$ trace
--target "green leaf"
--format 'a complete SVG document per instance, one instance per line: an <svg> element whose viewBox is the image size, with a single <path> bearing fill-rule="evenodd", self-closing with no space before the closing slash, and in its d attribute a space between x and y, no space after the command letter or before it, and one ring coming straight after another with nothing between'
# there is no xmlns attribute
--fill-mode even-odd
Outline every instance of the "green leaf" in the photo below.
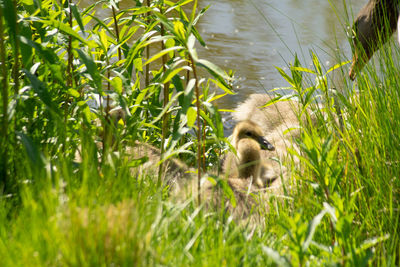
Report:
<svg viewBox="0 0 400 267"><path fill-rule="evenodd" d="M186 115L187 117L187 126L190 128L192 128L194 125L196 121L197 115L196 117L197 113L196 111L193 107L189 107L189 108Z"/></svg>
<svg viewBox="0 0 400 267"><path fill-rule="evenodd" d="M289 69L296 71L304 72L308 73L317 74L316 72L310 69L302 67L292 67Z"/></svg>
<svg viewBox="0 0 400 267"><path fill-rule="evenodd" d="M174 47L168 48L161 51L155 55L144 64L145 65L146 65L156 60L166 54L170 52L170 51L174 51L179 49L183 49L185 47L180 46L176 46Z"/></svg>
<svg viewBox="0 0 400 267"><path fill-rule="evenodd" d="M76 98L79 98L80 96L79 92L74 89L70 88L71 89L67 89L69 90L67 91L69 95L70 95Z"/></svg>
<svg viewBox="0 0 400 267"><path fill-rule="evenodd" d="M223 139L224 137L224 126L223 124L221 115L218 109L214 106L213 105L213 109L215 110L214 116L215 120L215 125L217 130L216 134L218 138Z"/></svg>
<svg viewBox="0 0 400 267"><path fill-rule="evenodd" d="M47 89L43 83L34 75L28 71L24 69L22 70L29 79L31 83L32 87L34 91L46 106L50 108L53 111L57 113L57 110L54 105L52 101L52 99Z"/></svg>
<svg viewBox="0 0 400 267"><path fill-rule="evenodd" d="M84 115L84 119L85 118L87 122L91 122L92 120L93 113L90 110L89 106L85 104L85 105L82 110L82 111Z"/></svg>
<svg viewBox="0 0 400 267"><path fill-rule="evenodd" d="M136 111L140 106L140 105L144 98L148 90L148 88L144 88L146 89L142 90L136 98L135 103L131 111L131 112L133 115Z"/></svg>
<svg viewBox="0 0 400 267"><path fill-rule="evenodd" d="M330 68L327 72L327 74L330 73L330 72L335 70L343 66L344 65L345 65L351 62L350 59L349 61L345 61L337 64Z"/></svg>
<svg viewBox="0 0 400 267"><path fill-rule="evenodd" d="M30 6L34 4L34 1L32 0L21 0L21 4L22 3L26 5L30 5Z"/></svg>
<svg viewBox="0 0 400 267"><path fill-rule="evenodd" d="M227 109L218 109L219 112L231 112L229 113L237 112L235 110Z"/></svg>
<svg viewBox="0 0 400 267"><path fill-rule="evenodd" d="M233 95L237 94L233 92L229 86L228 88L226 83L222 83L219 79L216 80L212 79L208 79L221 89L226 93L224 95L228 94Z"/></svg>
<svg viewBox="0 0 400 267"><path fill-rule="evenodd" d="M26 151L29 159L32 164L32 167L40 169L43 168L44 164L41 153L39 151L36 145L30 137L21 132L17 132L17 135L20 139L25 148Z"/></svg>
<svg viewBox="0 0 400 267"><path fill-rule="evenodd" d="M87 15L91 17L98 22L98 24L102 26L110 35L111 36L114 38L116 38L116 37L113 31L109 29L105 23L101 20L95 16L92 16L94 15L88 13Z"/></svg>
<svg viewBox="0 0 400 267"><path fill-rule="evenodd" d="M18 37L20 41L20 47L22 59L23 66L27 69L30 69L32 66L32 59L34 54L31 46L26 44L21 41L21 37L27 40L30 40L33 44L32 37L32 33L31 29L28 24L29 23L24 23L23 21L19 23L20 35Z"/></svg>
<svg viewBox="0 0 400 267"><path fill-rule="evenodd" d="M133 12L133 15L140 15L146 13L148 13L154 10L150 7L145 6L135 9L131 9L136 11Z"/></svg>
<svg viewBox="0 0 400 267"><path fill-rule="evenodd" d="M181 21L177 20L178 21L173 21L174 29L174 33L180 38L178 39L185 40L186 32L184 26L184 25Z"/></svg>
<svg viewBox="0 0 400 267"><path fill-rule="evenodd" d="M151 123L152 124L154 124L162 118L165 113L169 111L169 109L177 99L180 96L185 92L178 92L177 94L173 95L173 96L166 106L164 107L162 111Z"/></svg>
<svg viewBox="0 0 400 267"><path fill-rule="evenodd" d="M116 93L117 92L118 94L122 94L123 88L123 83L121 78L117 76L118 77L114 77L111 81L111 84L113 87Z"/></svg>
<svg viewBox="0 0 400 267"><path fill-rule="evenodd" d="M49 67L51 71L51 75L62 85L65 86L65 80L64 75L65 77L65 71L62 65L58 64L51 64Z"/></svg>
<svg viewBox="0 0 400 267"><path fill-rule="evenodd" d="M73 15L75 18L83 34L85 34L85 31L80 14L76 6L76 4L72 3L69 4Z"/></svg>
<svg viewBox="0 0 400 267"><path fill-rule="evenodd" d="M223 93L223 94L216 95L209 99L208 102L212 103L212 102L221 98L227 95L227 93Z"/></svg>
<svg viewBox="0 0 400 267"><path fill-rule="evenodd" d="M58 29L62 32L78 40L84 44L89 45L83 38L68 25L59 21L55 20L39 20L38 22L42 23L46 25L51 26Z"/></svg>
<svg viewBox="0 0 400 267"><path fill-rule="evenodd" d="M313 53L312 54L312 58L314 67L316 68L316 73L317 71L318 75L322 75L321 76L324 74L322 72L322 68L319 61L318 57Z"/></svg>
<svg viewBox="0 0 400 267"><path fill-rule="evenodd" d="M168 48L174 47L175 46L175 42L173 38L169 38L165 43L165 47ZM172 58L174 57L174 53L172 50L169 54L169 57Z"/></svg>
<svg viewBox="0 0 400 267"><path fill-rule="evenodd" d="M17 40L17 28L16 30L17 19L13 1L11 0L3 0L4 9L3 14L8 30L8 36L9 34L11 40L14 45L12 46L15 51L16 48L15 43Z"/></svg>
<svg viewBox="0 0 400 267"><path fill-rule="evenodd" d="M180 98L180 102L179 102L182 108L182 110L185 114L186 112L190 106L193 98L195 85L195 79L190 79L184 92L184 94L183 98Z"/></svg>
<svg viewBox="0 0 400 267"><path fill-rule="evenodd" d="M104 50L107 51L109 47L109 43L108 42L106 33L104 29L102 29L99 34L101 44Z"/></svg>
<svg viewBox="0 0 400 267"><path fill-rule="evenodd" d="M193 21L192 24L195 25L196 25L201 16L203 16L205 12L209 9L211 5L208 5L201 10Z"/></svg>
<svg viewBox="0 0 400 267"><path fill-rule="evenodd" d="M206 112L203 111L205 110L200 109L200 115L207 123L207 125L211 127L214 132L217 132L217 130L214 125L212 121Z"/></svg>
<svg viewBox="0 0 400 267"><path fill-rule="evenodd" d="M166 73L165 71L164 76L166 75L165 79L164 77L161 83L167 83L176 75L182 70L184 70L184 68L177 68L172 70L168 69Z"/></svg>
<svg viewBox="0 0 400 267"><path fill-rule="evenodd" d="M209 72L217 74L218 76L230 81L232 78L227 75L222 69L213 63L207 60L203 59L200 59L196 61L196 64L201 66L207 69Z"/></svg>
<svg viewBox="0 0 400 267"><path fill-rule="evenodd" d="M311 242L315 232L316 228L321 222L322 219L326 212L326 210L324 209L316 216L313 219L309 224L308 227L307 236L305 240L302 245L303 252L304 250L305 252L308 248Z"/></svg>
<svg viewBox="0 0 400 267"><path fill-rule="evenodd" d="M147 156L146 156L136 159L131 160L129 164L126 166L135 168L145 163L149 160L149 157Z"/></svg>
<svg viewBox="0 0 400 267"><path fill-rule="evenodd" d="M267 103L260 107L261 108L267 107L271 105L273 105L278 102L280 102L283 97L282 95L277 95L277 96L269 100Z"/></svg>
<svg viewBox="0 0 400 267"><path fill-rule="evenodd" d="M175 156L180 154L185 153L193 155L195 154L191 151L186 149L194 144L192 143L194 142L188 142L183 145L177 148L173 147L170 147L164 154L164 156L162 160L158 162L157 166L158 165L167 160Z"/></svg>
<svg viewBox="0 0 400 267"><path fill-rule="evenodd" d="M227 197L233 208L235 208L237 204L236 200L235 195L232 189L229 185L226 180L215 176L212 176L207 179L214 178L217 182L217 186L221 187L223 191L225 196Z"/></svg>
<svg viewBox="0 0 400 267"><path fill-rule="evenodd" d="M170 20L169 21L167 17L158 12L153 12L154 15L157 16L157 17L163 24L171 33L174 33L174 25Z"/></svg>
<svg viewBox="0 0 400 267"><path fill-rule="evenodd" d="M144 72L143 71L143 65L142 58L135 58L133 61L134 65L136 69L136 71Z"/></svg>
<svg viewBox="0 0 400 267"><path fill-rule="evenodd" d="M165 0L164 3L169 5L173 8L174 8L178 7L183 6L193 1L194 0L181 0L176 3L175 3L171 1L167 1Z"/></svg>
<svg viewBox="0 0 400 267"><path fill-rule="evenodd" d="M276 66L275 67L283 78L293 87L295 88L295 85L293 79L286 74L283 69L280 68Z"/></svg>
<svg viewBox="0 0 400 267"><path fill-rule="evenodd" d="M196 51L194 47L195 45L195 40L196 40L193 34L192 34L188 37L187 44L187 48L189 53L195 62L198 61L198 56Z"/></svg>
<svg viewBox="0 0 400 267"><path fill-rule="evenodd" d="M207 10L210 6L211 5L208 5L200 11L198 15L197 15L195 19L194 17L196 9L196 5L193 5L193 7L191 17L191 21L189 25L185 25L187 28L188 26L188 33L193 34L202 46L205 47L206 45L204 41L199 33L195 27L194 27L197 23L200 18Z"/></svg>
<svg viewBox="0 0 400 267"><path fill-rule="evenodd" d="M19 36L19 38L22 44L29 46L35 49L35 50L45 63L56 64L58 63L58 58L57 56L51 49L43 47L42 45L31 40L23 36Z"/></svg>
<svg viewBox="0 0 400 267"><path fill-rule="evenodd" d="M94 61L90 56L81 50L80 49L76 49L81 59L86 66L87 70L95 84L97 89L100 91L98 92L102 92L102 83L100 74Z"/></svg>
<svg viewBox="0 0 400 267"><path fill-rule="evenodd" d="M233 79L227 75L223 70L213 63L207 60L202 59L198 59L200 60L195 61L197 66L198 65L206 69L213 77L217 79L219 83L217 84L219 85L221 89L230 94L233 94L231 90L230 91L230 86L227 84L225 80L231 81Z"/></svg>

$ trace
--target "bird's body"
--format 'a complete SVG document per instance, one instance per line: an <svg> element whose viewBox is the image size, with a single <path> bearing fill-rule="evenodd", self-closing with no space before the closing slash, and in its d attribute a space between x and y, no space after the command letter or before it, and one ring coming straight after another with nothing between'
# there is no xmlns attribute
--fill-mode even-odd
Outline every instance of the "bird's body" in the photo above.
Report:
<svg viewBox="0 0 400 267"><path fill-rule="evenodd" d="M202 201L206 203L206 206L219 207L223 206L230 211L234 218L243 219L255 214L260 210L269 211L269 197L279 198L283 193L283 187L290 188L288 182L290 168L285 167L285 160L288 155L287 147L292 145L293 136L300 137L300 131L287 131L292 128L298 128L299 122L295 111L300 105L295 101L278 102L267 107L261 107L274 97L266 94L254 94L238 106L233 117L238 121L231 137L231 143L237 152L228 152L224 161L223 174L219 176L203 177L200 192ZM178 191L179 198L185 200L191 195L197 200L197 179L193 178L186 187L186 191ZM236 200L234 205L227 190L232 192ZM252 216L252 220L257 220L258 216Z"/></svg>
<svg viewBox="0 0 400 267"><path fill-rule="evenodd" d="M252 177L252 178L258 186L263 187L268 183L268 181L277 177L270 166L269 167L263 156L262 151L274 151L275 149L264 136L262 128L255 122L249 120L245 120L240 122L236 125L232 135L232 141L237 153L229 152L226 157L224 164L225 177L246 179Z"/></svg>
<svg viewBox="0 0 400 267"><path fill-rule="evenodd" d="M370 0L360 11L355 20L352 28L354 33L353 44L353 58L351 67L349 73L350 78L354 80L357 74L371 58L375 51L391 37L400 23L400 7L399 0ZM400 34L399 36L399 44L400 42Z"/></svg>

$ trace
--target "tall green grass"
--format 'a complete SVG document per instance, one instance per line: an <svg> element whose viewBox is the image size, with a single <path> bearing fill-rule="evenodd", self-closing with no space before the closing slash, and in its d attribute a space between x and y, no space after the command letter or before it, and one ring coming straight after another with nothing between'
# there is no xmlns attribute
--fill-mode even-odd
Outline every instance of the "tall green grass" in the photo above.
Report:
<svg viewBox="0 0 400 267"><path fill-rule="evenodd" d="M109 1L99 3L82 10L70 1L4 1L0 2L1 120L0 266L172 265L228 265L272 265L295 266L336 265L353 266L380 265L395 266L399 264L399 136L399 49L391 44L385 46L375 58L379 72L371 64L360 74L356 83L345 93L334 91L327 74L334 69L324 70L313 54L313 68L304 68L296 58L290 67L290 73L280 72L288 82L293 96L302 104L298 115L309 118L302 125L302 136L297 142L301 152L290 151L300 157L300 165L293 173L294 188L280 201L271 196L269 213L263 213L261 223L255 224L249 220L236 221L223 209L204 209L204 204L196 200L196 192L181 203L169 197L169 186L162 183L156 167L140 173L136 167L147 159L126 154L126 148L139 140L163 148L164 158L178 156L198 169L199 176L221 157L219 151L226 149L220 114L213 101L230 90L230 77L215 65L197 55L194 43L205 44L194 26L205 10L196 15L196 2L188 1L135 1L131 9L120 10L117 3ZM123 109L127 115L124 121L112 124L111 111L115 106ZM112 18L99 20L94 12L96 6L111 10ZM203 80L196 71L198 67L210 72L210 78ZM96 109L87 104L99 95L103 96ZM74 158L77 150L81 151L81 161L75 162ZM211 85L217 85L223 91L215 93ZM101 129L91 122L101 120ZM343 118L343 124L337 118L338 112Z"/></svg>

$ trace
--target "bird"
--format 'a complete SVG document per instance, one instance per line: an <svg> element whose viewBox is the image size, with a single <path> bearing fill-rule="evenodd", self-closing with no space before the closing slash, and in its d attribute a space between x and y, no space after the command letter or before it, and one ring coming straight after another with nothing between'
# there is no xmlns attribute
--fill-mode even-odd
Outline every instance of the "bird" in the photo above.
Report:
<svg viewBox="0 0 400 267"><path fill-rule="evenodd" d="M274 151L275 147L263 136L263 131L258 124L250 120L245 120L237 123L234 129L231 139L236 152L229 152L226 157L224 163L224 176L237 179L246 179L251 178L259 188L263 188L264 187L273 180L277 178L271 167L268 163L263 160L261 150Z"/></svg>
<svg viewBox="0 0 400 267"><path fill-rule="evenodd" d="M291 171L300 165L300 160L296 155L301 155L299 145L294 141L301 138L301 127L309 122L314 125L317 121L316 115L308 109L305 110L298 101L286 99L283 101L275 101L277 95L273 94L250 94L243 102L238 104L233 115L234 121L250 121L258 125L262 131L262 136L271 143L275 150L261 150L260 155L262 160L260 164L260 178L264 185L264 190L268 191L268 195L282 195L285 189L290 189L291 183ZM309 121L306 117L306 113L310 114ZM290 150L296 153L289 153ZM272 103L269 105L265 104Z"/></svg>
<svg viewBox="0 0 400 267"><path fill-rule="evenodd" d="M209 172L203 176L200 182L200 191L199 191L197 178L193 176L187 179L177 179L175 184L170 187L172 199L185 202L191 197L195 200L199 193L202 202L208 211L214 210L224 204L225 209L230 211L234 218L240 220L251 217L257 218L254 213L260 210L268 210L269 201L261 201L273 195L278 196L282 194L282 177L287 180L288 173L285 167L272 157L282 158L288 153L286 148L289 144L290 138L282 133L289 128L298 126L298 120L296 114L293 110L296 106L296 101L279 102L267 107L259 108L274 97L266 94L253 94L236 108L234 117L237 122L230 138L231 144L235 151L228 152L224 158L223 167L223 172L220 176ZM235 205L227 195L233 193ZM269 138L273 139L272 143Z"/></svg>
<svg viewBox="0 0 400 267"><path fill-rule="evenodd" d="M222 206L229 211L233 218L239 221L245 220L253 215L258 208L265 208L264 202L260 204L259 198L263 197L263 191L268 184L278 177L273 171L267 163L263 162L261 151L272 151L276 148L263 136L262 128L250 120L245 120L237 123L230 139L233 147L236 152L230 152L226 155L224 163L224 171L222 175L217 175L212 173L208 173L201 178L200 185L200 191L198 191L198 182L195 176L190 179L179 179L172 189L172 199L185 202L191 197L195 200L199 194L205 209L209 211L213 211L217 210Z"/></svg>
<svg viewBox="0 0 400 267"><path fill-rule="evenodd" d="M237 106L233 115L233 119L236 121L240 121L249 120L259 125L262 130L265 137L276 149L272 151L263 151L262 153L268 158L275 157L281 160L288 155L287 148L292 145L293 138L300 138L301 133L300 130L299 116L297 115L302 109L299 103L293 100L279 101L270 105L264 106L269 102L275 99L277 95L269 94L251 94L248 98ZM305 121L304 115L300 119ZM316 118L312 117L310 118L313 120Z"/></svg>
<svg viewBox="0 0 400 267"><path fill-rule="evenodd" d="M226 155L224 163L224 173L219 177L212 175L201 181L201 198L205 203L205 208L213 210L222 206L229 211L235 220L240 221L246 220L250 218L253 221L262 218L257 216L259 210L266 209L267 202L259 201L265 197L265 188L278 177L267 163L263 161L261 151L272 151L276 148L263 136L263 131L259 125L249 120L245 120L237 123L233 131L231 138L231 143L236 153L232 151ZM194 193L196 185L193 182L191 188Z"/></svg>
<svg viewBox="0 0 400 267"><path fill-rule="evenodd" d="M371 58L375 51L379 49L381 45L385 43L392 35L400 25L400 5L398 0L370 0L359 12L353 24L352 28L354 36L353 37L353 58L349 73L350 80L355 80L357 74ZM400 32L397 40L400 42Z"/></svg>

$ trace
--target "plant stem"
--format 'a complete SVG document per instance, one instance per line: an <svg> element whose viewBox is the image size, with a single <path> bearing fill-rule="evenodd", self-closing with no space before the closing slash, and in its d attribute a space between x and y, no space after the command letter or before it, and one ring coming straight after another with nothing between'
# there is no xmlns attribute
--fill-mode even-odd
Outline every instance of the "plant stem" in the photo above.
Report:
<svg viewBox="0 0 400 267"><path fill-rule="evenodd" d="M72 38L70 35L68 38L68 44L67 53L68 57L67 66L67 80L66 78L68 88L72 88L73 84L73 65L72 42ZM65 135L67 131L68 108L68 107L70 100L68 93L65 93L64 112L64 132L63 130L64 140L62 150L65 151L66 140ZM72 11L71 7L72 3L72 0L69 0L68 2L69 12L68 16L69 15L68 19L69 25L72 29L73 24L72 19Z"/></svg>
<svg viewBox="0 0 400 267"><path fill-rule="evenodd" d="M198 143L197 148L198 178L197 184L198 196L198 203L201 204L200 183L201 177L202 157L202 134L201 136L202 131L200 119L200 94L198 85L198 81L196 68L194 60L190 54L189 55L190 59L194 77L195 81L196 100L197 116L197 124L198 128L197 131L197 135Z"/></svg>
<svg viewBox="0 0 400 267"><path fill-rule="evenodd" d="M120 42L119 33L118 22L116 16L116 12L114 6L112 6L113 17L114 21L114 25L116 33L117 44L121 43ZM122 56L121 53L121 49L122 48L118 47L118 60L121 60Z"/></svg>
<svg viewBox="0 0 400 267"><path fill-rule="evenodd" d="M206 172L206 161L205 163L206 157L206 146L205 142L206 138L206 127L204 126L202 130L203 131L202 140L204 140L204 142L202 142L202 153L203 151L202 164L203 172Z"/></svg>
<svg viewBox="0 0 400 267"><path fill-rule="evenodd" d="M162 126L162 130L161 151L161 161L164 157L164 152L165 140L168 134L169 117L168 112L165 112L163 116ZM168 82L163 85L163 95L164 93L163 106L165 109L168 104L169 100L169 82ZM164 164L162 162L159 167L158 181L158 185L161 185L161 179L163 171ZM163 69L163 73L166 73L166 71L167 55L164 55L162 58ZM161 24L161 36L165 36L165 30L163 24ZM161 41L161 48L162 52L165 48L165 45L163 41ZM160 8L160 12L162 13L162 5Z"/></svg>
<svg viewBox="0 0 400 267"><path fill-rule="evenodd" d="M4 33L3 24L3 19L0 19L0 57L2 76L1 85L2 83L2 88L3 110L2 132L1 130L2 139L1 137L2 142L0 145L2 151L1 152L2 159L0 173L0 194L2 194L3 186L5 187L8 179L7 175L8 159L7 145L8 141L8 81L7 83L8 77L7 72L5 51L4 42L4 38L3 31ZM0 7L0 18L3 18L2 10Z"/></svg>
<svg viewBox="0 0 400 267"><path fill-rule="evenodd" d="M147 88L149 85L149 78L150 64L147 64L145 68L145 87ZM150 56L150 45L147 45L146 48L146 60L148 60ZM148 25L150 22L150 12L148 12L147 14L146 12L147 20ZM150 7L151 5L150 0L147 0L147 6Z"/></svg>
<svg viewBox="0 0 400 267"><path fill-rule="evenodd" d="M103 159L105 158L104 157L107 153L108 148L110 145L110 139L111 141L110 134L111 121L110 114L110 96L108 92L106 100L105 115L103 125ZM110 92L111 88L110 81L110 71L108 68L107 73L107 91ZM107 56L107 65L109 65L109 61Z"/></svg>
<svg viewBox="0 0 400 267"><path fill-rule="evenodd" d="M16 35L15 42L15 48L14 63L13 72L14 88L14 92L15 96L17 96L19 91L19 76L18 78L19 72L19 40L17 36L19 35L18 23L15 20L15 37ZM16 1L13 1L13 11L16 15Z"/></svg>
<svg viewBox="0 0 400 267"><path fill-rule="evenodd" d="M67 51L68 55L67 70L67 86L70 87L72 86L72 66L73 60L72 47L72 38L70 35L68 38L68 47ZM69 6L69 15L68 20L70 28L71 27L73 26L72 17L72 9L71 11L72 0L69 0L68 4ZM66 102L67 103L68 101L68 96Z"/></svg>
<svg viewBox="0 0 400 267"><path fill-rule="evenodd" d="M12 11L15 15L16 20L12 23L15 23L15 35L14 52L15 50L14 59L14 64L13 68L12 73L14 84L14 98L16 102L15 107L15 113L17 114L18 109L18 105L19 83L19 49L20 51L19 44L19 38L18 40L19 33L19 29L17 21L17 2L14 0L13 3L13 9ZM14 116L14 132L16 132L18 121L17 116ZM15 171L18 164L16 160L16 157L13 157L13 161L14 171ZM13 140L15 146L17 143L17 138L16 134L13 134ZM11 181L7 181L8 184ZM6 171L7 173L7 168ZM16 176L15 174L14 177Z"/></svg>

